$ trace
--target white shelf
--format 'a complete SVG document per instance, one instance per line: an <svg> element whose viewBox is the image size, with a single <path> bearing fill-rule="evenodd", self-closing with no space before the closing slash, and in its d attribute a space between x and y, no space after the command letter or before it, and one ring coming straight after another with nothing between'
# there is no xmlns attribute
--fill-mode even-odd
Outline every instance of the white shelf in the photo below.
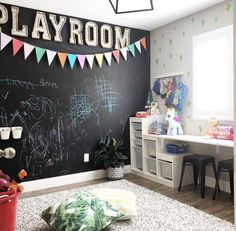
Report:
<svg viewBox="0 0 236 231"><path fill-rule="evenodd" d="M178 72L180 73L173 73L164 75L156 76L155 79L167 78L170 77L182 76L185 74L182 72Z"/></svg>

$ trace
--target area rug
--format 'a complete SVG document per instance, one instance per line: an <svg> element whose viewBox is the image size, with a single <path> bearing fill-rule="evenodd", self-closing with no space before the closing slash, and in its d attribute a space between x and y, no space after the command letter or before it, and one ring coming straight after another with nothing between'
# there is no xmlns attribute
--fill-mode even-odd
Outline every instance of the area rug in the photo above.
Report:
<svg viewBox="0 0 236 231"><path fill-rule="evenodd" d="M116 181L83 187L76 189L31 198L21 199L18 205L17 226L16 231L53 231L40 217L40 212L55 203L62 201L80 190L91 190L97 188L113 188L124 189L133 192L137 198L138 216L129 221L116 222L110 227L109 231L226 231L235 230L233 224L186 205L155 192L147 189L125 180Z"/></svg>

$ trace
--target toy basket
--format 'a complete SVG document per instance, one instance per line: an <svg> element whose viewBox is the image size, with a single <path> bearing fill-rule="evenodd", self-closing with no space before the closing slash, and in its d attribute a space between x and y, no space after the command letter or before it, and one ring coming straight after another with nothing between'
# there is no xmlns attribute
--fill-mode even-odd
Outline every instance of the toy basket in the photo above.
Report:
<svg viewBox="0 0 236 231"><path fill-rule="evenodd" d="M17 204L20 193L20 192L15 193L15 191L11 190L13 191L1 192L0 195L0 230L3 231L13 231L15 230L16 222L16 218Z"/></svg>
<svg viewBox="0 0 236 231"><path fill-rule="evenodd" d="M186 144L166 144L166 149L168 153L170 153L174 154L183 153L187 152L188 148L188 145Z"/></svg>

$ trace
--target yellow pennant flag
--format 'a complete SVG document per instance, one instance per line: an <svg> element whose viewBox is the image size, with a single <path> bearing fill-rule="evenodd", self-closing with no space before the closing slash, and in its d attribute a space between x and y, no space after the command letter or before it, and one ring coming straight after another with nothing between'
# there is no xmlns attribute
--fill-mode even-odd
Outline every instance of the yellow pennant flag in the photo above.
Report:
<svg viewBox="0 0 236 231"><path fill-rule="evenodd" d="M101 53L97 54L95 54L95 56L100 67L101 68L102 67L103 59L103 54Z"/></svg>

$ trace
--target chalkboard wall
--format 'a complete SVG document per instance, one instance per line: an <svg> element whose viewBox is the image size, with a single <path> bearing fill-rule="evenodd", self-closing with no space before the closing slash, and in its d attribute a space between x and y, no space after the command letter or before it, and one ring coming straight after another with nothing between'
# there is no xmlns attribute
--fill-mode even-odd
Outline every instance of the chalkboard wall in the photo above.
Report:
<svg viewBox="0 0 236 231"><path fill-rule="evenodd" d="M99 140L107 134L124 139L126 155L129 156L129 117L134 115L136 111L144 109L147 93L150 85L149 46L149 32L131 28L131 44L146 35L147 41L147 52L143 49L142 54L136 53L136 57L128 56L128 62L121 58L119 65L113 58L111 67L104 63L101 69L96 62L92 70L86 65L83 71L77 63L74 69L70 68L68 62L63 70L57 57L49 68L46 54L38 65L35 55L35 51L31 53L28 59L24 61L24 53L22 48L14 58L12 54L12 46L10 43L0 54L0 127L23 126L23 134L21 139L15 140L11 138L7 141L0 140L0 150L10 146L16 149L16 157L11 160L0 158L0 168L12 176L24 167L28 172L27 180L32 180L99 169L99 166L94 168L92 160L95 147ZM19 40L44 48L62 52L86 54L109 51L99 46L95 47L72 45L65 41L61 43L18 37ZM33 24L36 11L34 10L20 7L19 22L29 25L29 31L32 31ZM2 32L11 36L11 18L7 24L2 25ZM66 25L62 32L63 37L68 38L69 25ZM90 163L84 163L84 153L90 153ZM51 35L54 36L54 30L49 24ZM3 4L10 12L10 5ZM84 19L80 19L84 24L88 21ZM96 22L98 26L103 24Z"/></svg>

